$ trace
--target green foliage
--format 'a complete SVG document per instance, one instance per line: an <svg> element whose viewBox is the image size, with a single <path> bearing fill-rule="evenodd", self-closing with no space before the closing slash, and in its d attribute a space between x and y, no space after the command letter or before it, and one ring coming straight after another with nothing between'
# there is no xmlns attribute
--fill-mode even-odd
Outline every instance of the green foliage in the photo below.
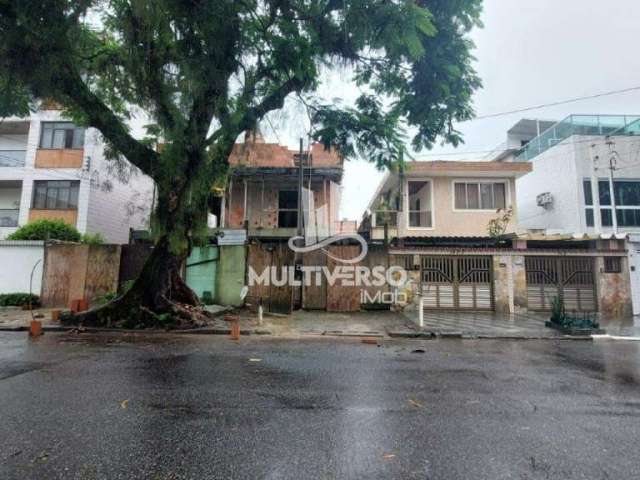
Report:
<svg viewBox="0 0 640 480"><path fill-rule="evenodd" d="M563 296L560 294L552 299L552 308L550 321L564 329L597 329L601 327L595 318L595 314L586 313L579 314L574 312L570 315L566 313Z"/></svg>
<svg viewBox="0 0 640 480"><path fill-rule="evenodd" d="M552 299L551 321L555 323L560 324L565 316L565 309L563 296L560 294Z"/></svg>
<svg viewBox="0 0 640 480"><path fill-rule="evenodd" d="M81 241L81 236L75 227L71 226L60 220L43 220L31 222L21 227L16 231L8 236L7 239L12 240L54 240L76 242Z"/></svg>
<svg viewBox="0 0 640 480"><path fill-rule="evenodd" d="M241 132L255 128L268 113L283 109L286 99L295 95L308 105L314 137L328 147L338 148L345 157L362 156L382 168L393 168L406 160L408 140L416 150L432 147L439 138L456 146L462 139L452 124L474 117L470 98L481 83L473 68L469 32L480 23L481 0L268 0L181 2L166 0L86 0L70 2L57 0L0 0L0 115L24 114L44 97L59 102L74 121L98 129L106 141L108 156L116 162L124 157L139 170L153 178L157 187L156 210L152 224L155 234L167 238L174 254L187 255L191 236L205 231L207 198L212 184L227 174L229 154ZM346 68L363 94L352 106L315 97L323 75ZM126 121L137 108L150 116L145 139L133 138ZM161 138L164 148L159 152L153 147Z"/></svg>
<svg viewBox="0 0 640 480"><path fill-rule="evenodd" d="M498 238L505 234L508 227L513 217L514 209L510 207L508 208L502 208L497 210L498 217L493 219L489 221L487 228L488 233L490 237L494 238Z"/></svg>
<svg viewBox="0 0 640 480"><path fill-rule="evenodd" d="M33 306L39 304L39 299L38 295L31 294L27 293L12 293L8 294L0 294L0 306L19 306L28 305L30 302Z"/></svg>
<svg viewBox="0 0 640 480"><path fill-rule="evenodd" d="M91 234L87 233L83 235L82 234L81 242L85 244L94 245L100 245L104 243L104 239L100 233Z"/></svg>

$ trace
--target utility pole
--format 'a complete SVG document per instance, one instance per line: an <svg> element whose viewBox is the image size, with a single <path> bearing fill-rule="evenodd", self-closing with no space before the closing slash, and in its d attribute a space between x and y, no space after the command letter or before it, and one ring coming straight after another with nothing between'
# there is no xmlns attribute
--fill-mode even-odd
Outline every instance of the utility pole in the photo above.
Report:
<svg viewBox="0 0 640 480"><path fill-rule="evenodd" d="M304 138L300 137L299 144L299 167L298 190L298 207L297 230L297 235L302 237L303 233L303 210L302 199L304 176L303 163L303 139Z"/></svg>
<svg viewBox="0 0 640 480"><path fill-rule="evenodd" d="M614 172L616 168L617 164L617 152L613 149L614 143L608 136L607 139L607 144L609 148L609 187L611 200L612 216L612 222L614 235L618 233L618 227L616 207L616 197L615 193Z"/></svg>

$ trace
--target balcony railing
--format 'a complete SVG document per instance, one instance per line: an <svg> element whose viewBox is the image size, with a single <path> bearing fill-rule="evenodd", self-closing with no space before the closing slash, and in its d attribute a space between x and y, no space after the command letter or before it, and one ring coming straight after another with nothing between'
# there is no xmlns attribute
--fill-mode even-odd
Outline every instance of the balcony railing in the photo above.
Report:
<svg viewBox="0 0 640 480"><path fill-rule="evenodd" d="M516 157L516 161L528 161L532 159L566 139L574 135L595 136L602 136L611 135L620 130L637 121L640 117L636 116L592 115L571 115L534 138L523 147Z"/></svg>
<svg viewBox="0 0 640 480"><path fill-rule="evenodd" d="M19 209L0 209L0 227L18 227Z"/></svg>
<svg viewBox="0 0 640 480"><path fill-rule="evenodd" d="M24 167L25 164L26 152L25 150L0 150L0 167Z"/></svg>

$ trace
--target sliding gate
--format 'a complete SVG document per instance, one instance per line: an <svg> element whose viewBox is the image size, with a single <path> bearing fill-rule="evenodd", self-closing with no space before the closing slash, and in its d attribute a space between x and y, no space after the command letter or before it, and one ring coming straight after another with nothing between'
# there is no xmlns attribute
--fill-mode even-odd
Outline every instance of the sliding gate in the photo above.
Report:
<svg viewBox="0 0 640 480"><path fill-rule="evenodd" d="M566 311L590 312L597 311L596 290L594 272L594 259L590 257L542 257L533 256L525 258L528 298L528 308L535 311L551 311L553 299L559 295L563 296Z"/></svg>
<svg viewBox="0 0 640 480"><path fill-rule="evenodd" d="M425 309L478 310L494 310L493 292L492 257L468 256L453 257L445 256L434 256L432 257L422 257L421 268L422 283L421 288Z"/></svg>

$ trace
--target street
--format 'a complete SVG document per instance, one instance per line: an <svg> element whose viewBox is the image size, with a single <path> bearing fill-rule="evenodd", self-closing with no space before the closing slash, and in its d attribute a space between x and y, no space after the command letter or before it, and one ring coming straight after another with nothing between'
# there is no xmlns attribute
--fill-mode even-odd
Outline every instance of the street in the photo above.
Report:
<svg viewBox="0 0 640 480"><path fill-rule="evenodd" d="M0 333L0 478L5 479L328 479L359 478L450 479L628 479L640 477L637 438L640 413L640 342L543 340L535 341L479 340L384 341L382 346L364 344L358 340L317 338L290 340L251 336L234 343L228 337L188 335L82 335L49 333L34 342L21 333Z"/></svg>

